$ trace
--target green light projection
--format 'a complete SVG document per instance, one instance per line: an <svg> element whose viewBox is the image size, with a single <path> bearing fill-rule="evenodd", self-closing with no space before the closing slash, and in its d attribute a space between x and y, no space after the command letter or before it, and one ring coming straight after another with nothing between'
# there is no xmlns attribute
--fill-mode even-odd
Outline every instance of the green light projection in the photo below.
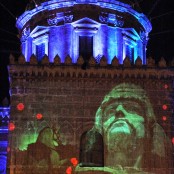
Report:
<svg viewBox="0 0 174 174"><path fill-rule="evenodd" d="M146 108L145 103L150 106L149 102L143 90L134 85L130 84L121 84L114 88L104 99L96 114L96 128L101 132L102 129L104 141L107 147L105 154L106 154L106 158L105 165L113 167L117 164L123 166L123 167L128 166L137 168L141 168L141 161L143 153L143 147L142 140L145 135L145 122L149 121L145 112ZM154 115L151 110L148 114L149 118L154 120Z"/></svg>
<svg viewBox="0 0 174 174"><path fill-rule="evenodd" d="M143 169L145 168L147 171L147 168L156 167L158 159L159 157L165 167L166 157L166 148L171 146L166 146L169 140L165 134L162 128L156 121L155 115L152 106L148 97L144 89L139 86L133 84L123 83L114 87L104 98L101 104L96 113L94 126L92 130L87 133L87 137L89 137L90 141L86 147L86 150L88 153L92 151L93 147L97 140L93 135L95 132L99 132L102 135L104 144L104 168L98 167L93 168L89 167L85 168L77 168L77 171L81 171L82 173L86 171L104 171L108 173L122 173L126 174L141 173L147 173ZM153 161L157 161L152 164L144 164L148 161ZM81 160L81 164L83 167L83 160L86 161L86 159ZM89 166L91 166L91 163L89 159Z"/></svg>
<svg viewBox="0 0 174 174"><path fill-rule="evenodd" d="M32 172L36 173L41 172L46 174L50 172L53 172L54 168L56 168L55 170L61 172L59 171L61 166L63 167L63 171L65 171L65 168L70 164L70 160L68 154L67 156L63 153L69 153L70 157L74 156L73 155L71 151L71 153L69 152L72 148L73 147L66 145L65 147L62 143L60 139L60 133L57 127L49 127L46 121L38 122L36 122L32 121L28 122L28 130L21 132L21 135L17 138L19 139L18 143L18 147L19 151L17 151L18 154L16 158L20 159L22 155L24 158L23 162L19 164L25 165L34 166L33 170ZM41 171L41 167L44 167L44 171ZM26 167L26 171L27 173L27 169Z"/></svg>
<svg viewBox="0 0 174 174"><path fill-rule="evenodd" d="M157 123L153 108L147 95L144 89L136 85L128 83L123 83L114 87L104 98L96 112L94 124L93 128L87 132L84 136L83 142L80 146L84 146L80 152L80 164L74 167L75 169L74 173L104 173L127 174L134 174L138 173L145 174L155 173L148 168L154 168L160 165L165 168L166 164L167 154L166 147L169 148L168 143L168 138L161 126ZM24 164L39 166L47 166L47 172L51 170L55 167L64 166L66 169L69 165L69 159L73 156L70 152L65 158L63 154L68 154L67 151L71 151L72 147L68 146L63 146L60 140L60 132L54 127L49 127L47 121L39 121L28 121L27 125L23 132L21 132L18 138L18 149L22 152L26 152L28 161ZM79 154L75 154L75 158L79 156ZM161 162L158 162L159 158Z"/></svg>
<svg viewBox="0 0 174 174"><path fill-rule="evenodd" d="M37 120L29 120L23 125L22 129L18 130L18 138L17 138L18 140L17 147L15 147L22 151L27 150L29 144L34 143L36 142L39 134L41 130L45 128L46 127L48 127L48 123L46 121L42 121L38 122Z"/></svg>
<svg viewBox="0 0 174 174"><path fill-rule="evenodd" d="M38 135L39 134L33 133L25 133L27 134L22 134L20 138L19 147L18 146L19 150L23 151L26 150L27 150L29 144L34 143L36 142Z"/></svg>

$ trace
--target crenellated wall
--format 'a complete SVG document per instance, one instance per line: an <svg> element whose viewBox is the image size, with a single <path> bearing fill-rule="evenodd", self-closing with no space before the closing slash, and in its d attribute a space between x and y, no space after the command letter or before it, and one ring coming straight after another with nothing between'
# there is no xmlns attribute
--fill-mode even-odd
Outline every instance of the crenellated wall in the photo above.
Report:
<svg viewBox="0 0 174 174"><path fill-rule="evenodd" d="M118 85L124 83L126 84L139 86L143 89L134 89L135 96L138 91L145 90L148 96L154 112L156 122L162 127L167 137L167 141L171 142L173 126L170 122L173 116L173 111L172 106L173 100L171 96L173 93L174 70L164 66L157 67L152 63L146 66L135 66L129 64L129 59L123 65L109 66L104 61L97 65L93 64L89 65L86 70L82 69L80 64L73 64L68 57L64 64L60 64L60 61L56 64L49 63L48 58L42 65L35 62L25 62L23 58L19 58L18 62L13 62L9 67L11 94L11 122L15 124L15 129L9 133L9 143L11 150L9 153L9 157L8 171L15 174L19 173L23 174L29 172L42 173L46 172L46 174L50 172L64 174L66 169L70 164L68 163L60 166L60 164L54 164L50 170L48 163L44 162L45 167L42 166L42 162L49 156L45 147L39 146L41 151L37 150L37 155L43 154L43 159L35 160L35 151L31 152L32 146L37 144L41 132L47 127L58 129L59 136L59 140L66 147L55 151L63 158L65 157L69 160L73 157L77 158L80 163L85 159L81 159L83 136L95 126L97 111L103 101L104 102L103 98L113 89ZM155 157L153 162L145 160L145 166L143 170L163 174L168 174L173 172L172 165L172 151L171 146L166 144L165 146L167 158ZM112 169L105 167L81 167L79 166L74 169L78 173L112 173ZM103 155L104 161L104 165L107 165L107 153ZM18 110L18 106L21 102L24 106L23 110ZM156 129L157 136L162 136L161 131ZM145 141L147 150L151 147L149 143ZM167 110L163 110L162 105L167 104ZM37 120L37 114L42 114L42 118ZM158 141L166 141L160 138L156 142L155 146L158 146ZM167 117L164 122L163 116ZM35 149L39 148L35 145ZM95 156L96 160L99 157ZM147 168L148 165L152 167ZM159 163L162 167L158 166Z"/></svg>
<svg viewBox="0 0 174 174"><path fill-rule="evenodd" d="M167 63L163 57L158 63L152 57L146 58L146 48L148 40L148 35L152 28L149 20L139 10L134 8L131 1L124 0L120 1L114 0L76 0L68 1L59 0L39 1L30 1L25 11L17 20L16 25L19 31L22 54L17 59L11 55L10 60L9 70L11 97L9 131L9 144L7 173L12 174L90 174L138 174L170 174L174 173L173 164L174 124L170 121L173 119L174 61Z"/></svg>

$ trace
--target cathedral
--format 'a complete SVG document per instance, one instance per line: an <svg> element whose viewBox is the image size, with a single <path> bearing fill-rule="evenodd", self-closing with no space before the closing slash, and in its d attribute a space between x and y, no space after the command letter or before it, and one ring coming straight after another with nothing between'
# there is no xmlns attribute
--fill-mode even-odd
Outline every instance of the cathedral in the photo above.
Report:
<svg viewBox="0 0 174 174"><path fill-rule="evenodd" d="M173 154L174 134L173 112L174 100L174 62L168 65L162 57L157 65L151 57L146 58L146 49L152 27L151 23L141 10L135 1L127 0L31 0L28 4L25 11L17 20L16 25L21 43L21 55L17 58L10 56L9 75L11 100L10 107L0 107L0 120L3 124L0 128L0 135L8 135L0 140L1 149L0 160L0 173L15 174L170 174L174 173L174 158Z"/></svg>

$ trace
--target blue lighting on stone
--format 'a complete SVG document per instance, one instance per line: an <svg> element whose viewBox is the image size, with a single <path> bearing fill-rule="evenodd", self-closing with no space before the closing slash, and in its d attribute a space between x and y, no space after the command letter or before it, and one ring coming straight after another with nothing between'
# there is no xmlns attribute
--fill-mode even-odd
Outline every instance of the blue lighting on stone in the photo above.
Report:
<svg viewBox="0 0 174 174"><path fill-rule="evenodd" d="M151 24L145 15L136 11L128 4L119 1L93 0L75 0L69 1L51 0L39 4L34 8L29 9L17 19L16 25L20 32L22 51L27 63L28 61L29 63L31 55L35 54L39 62L42 58L42 55L47 55L50 63L54 62L55 55L59 55L62 64L65 62L65 58L68 54L72 59L72 63L77 63L77 60L80 55L79 46L79 37L88 36L92 37L93 42L92 45L92 56L96 59L101 56L105 56L108 64L111 64L113 58L117 57L121 65L125 57L129 57L133 64L138 57L140 57L144 65L146 62L146 47L148 40L148 35L152 28ZM78 15L81 16L79 19ZM66 8L66 10L62 10Z"/></svg>
<svg viewBox="0 0 174 174"><path fill-rule="evenodd" d="M6 174L6 170L7 158L5 155L0 155L0 174Z"/></svg>
<svg viewBox="0 0 174 174"><path fill-rule="evenodd" d="M10 107L0 107L0 174L6 174L7 157L7 153L8 139L8 124L10 117Z"/></svg>

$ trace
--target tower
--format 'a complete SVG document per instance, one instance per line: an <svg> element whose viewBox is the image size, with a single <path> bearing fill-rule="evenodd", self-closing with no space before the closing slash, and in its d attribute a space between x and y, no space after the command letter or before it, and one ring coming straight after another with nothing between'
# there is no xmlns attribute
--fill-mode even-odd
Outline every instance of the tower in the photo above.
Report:
<svg viewBox="0 0 174 174"><path fill-rule="evenodd" d="M148 35L151 30L151 23L132 1L81 0L67 1L49 0L51 1L31 1L26 8L25 12L18 18L16 25L19 30L22 53L17 62L11 55L9 70L11 86L11 112L10 123L15 125L15 129L10 131L9 138L10 151L8 155L8 173L15 173L74 173L124 173L128 174L139 173L172 173L172 125L170 121L172 115L173 69L166 66L165 60L161 59L157 67L152 58L146 59L146 47L148 39Z"/></svg>

